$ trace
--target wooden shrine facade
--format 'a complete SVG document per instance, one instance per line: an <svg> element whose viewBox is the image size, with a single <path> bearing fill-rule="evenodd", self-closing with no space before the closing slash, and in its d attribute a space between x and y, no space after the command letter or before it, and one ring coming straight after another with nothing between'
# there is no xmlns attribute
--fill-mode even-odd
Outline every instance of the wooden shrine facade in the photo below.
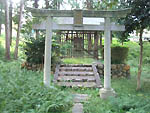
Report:
<svg viewBox="0 0 150 113"><path fill-rule="evenodd" d="M59 41L61 45L61 46L66 47L66 51L64 51L62 57L64 58L68 57L66 58L77 57L85 57L97 59L99 58L99 52L98 52L102 46L103 45L99 45L102 44L102 36L101 38L98 31L60 31L59 34L60 36Z"/></svg>

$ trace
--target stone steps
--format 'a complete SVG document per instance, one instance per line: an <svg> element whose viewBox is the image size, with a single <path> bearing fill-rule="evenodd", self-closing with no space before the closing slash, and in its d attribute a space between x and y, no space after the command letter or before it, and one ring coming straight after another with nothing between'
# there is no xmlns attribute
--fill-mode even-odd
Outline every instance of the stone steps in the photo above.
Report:
<svg viewBox="0 0 150 113"><path fill-rule="evenodd" d="M72 113L84 113L83 108L83 104L81 103L88 101L89 97L87 94L73 94L74 100L73 98L74 104L74 105L72 109Z"/></svg>
<svg viewBox="0 0 150 113"><path fill-rule="evenodd" d="M85 87L90 88L95 87L96 89L97 85L95 82L58 82L57 85L61 86L74 87Z"/></svg>
<svg viewBox="0 0 150 113"><path fill-rule="evenodd" d="M60 67L91 67L93 65L87 64L61 64Z"/></svg>
<svg viewBox="0 0 150 113"><path fill-rule="evenodd" d="M95 65L90 65L74 64L66 64L68 65L62 64L64 65L58 65L56 66L56 70L54 76L54 80L53 80L56 85L70 87L79 87L96 88L96 87L100 88L102 87L101 83L100 78Z"/></svg>
<svg viewBox="0 0 150 113"><path fill-rule="evenodd" d="M58 81L71 81L74 82L72 81L76 82L74 81L79 82L95 82L96 80L94 76L58 76Z"/></svg>
<svg viewBox="0 0 150 113"><path fill-rule="evenodd" d="M93 70L92 67L60 67L60 71L92 71Z"/></svg>
<svg viewBox="0 0 150 113"><path fill-rule="evenodd" d="M75 76L93 76L95 74L93 72L89 72L83 71L85 72L75 71L60 71L58 74L61 76L65 76L63 75L68 76L72 76L70 75Z"/></svg>

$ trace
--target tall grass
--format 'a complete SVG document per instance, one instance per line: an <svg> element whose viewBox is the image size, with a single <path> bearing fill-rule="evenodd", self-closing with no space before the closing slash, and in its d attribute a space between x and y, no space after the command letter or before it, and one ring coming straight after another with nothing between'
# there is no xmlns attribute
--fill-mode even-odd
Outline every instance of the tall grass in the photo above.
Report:
<svg viewBox="0 0 150 113"><path fill-rule="evenodd" d="M0 113L48 113L70 113L70 109L72 105L72 97L70 93L66 91L63 91L59 88L54 87L48 88L44 86L42 81L43 79L42 74L43 76L43 72L37 72L29 71L22 69L21 71L20 67L20 63L16 61L8 62L6 62L0 61Z"/></svg>

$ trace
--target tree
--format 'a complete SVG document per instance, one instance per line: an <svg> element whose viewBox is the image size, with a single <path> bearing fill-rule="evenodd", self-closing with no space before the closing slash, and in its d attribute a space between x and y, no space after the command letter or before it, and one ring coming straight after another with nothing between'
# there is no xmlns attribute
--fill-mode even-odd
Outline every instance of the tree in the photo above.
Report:
<svg viewBox="0 0 150 113"><path fill-rule="evenodd" d="M139 90L141 88L140 77L141 79L142 68L143 52L143 43L142 38L144 29L148 28L150 25L150 1L148 0L128 0L127 3L131 9L131 13L127 16L125 21L126 33L128 33L128 34L134 31L134 30L138 30L140 31L139 34L139 43L140 47L139 64L138 68L137 83L137 88L135 89Z"/></svg>
<svg viewBox="0 0 150 113"><path fill-rule="evenodd" d="M40 0L34 0L34 4L33 4L35 8L38 8L39 7L38 2Z"/></svg>
<svg viewBox="0 0 150 113"><path fill-rule="evenodd" d="M2 24L6 23L5 22L4 9L4 5L1 1L0 4L0 16L1 14L0 19L0 34L1 36Z"/></svg>
<svg viewBox="0 0 150 113"><path fill-rule="evenodd" d="M5 0L5 49L6 47L5 58L8 60L10 60L10 29L9 26L10 28L9 19L9 13L8 0Z"/></svg>
<svg viewBox="0 0 150 113"><path fill-rule="evenodd" d="M34 7L34 8L38 8L39 7L38 2L40 0L34 0L34 5L33 3ZM35 32L36 36L34 37L38 38L39 36L39 30L35 30L36 34Z"/></svg>
<svg viewBox="0 0 150 113"><path fill-rule="evenodd" d="M92 0L93 2L93 8L96 9L107 10L118 9L118 8L120 1L124 1L122 0L101 0L97 1L97 0L94 1Z"/></svg>
<svg viewBox="0 0 150 113"><path fill-rule="evenodd" d="M9 16L10 28L10 46L12 42L12 8L13 10L12 4L12 0L9 0L9 5L10 3L9 8Z"/></svg>
<svg viewBox="0 0 150 113"><path fill-rule="evenodd" d="M52 1L48 0L45 0L45 3L46 7L44 8L49 9L58 9L59 11L60 7L60 6L63 2L63 0L50 0Z"/></svg>
<svg viewBox="0 0 150 113"><path fill-rule="evenodd" d="M22 23L22 16L24 5L24 0L21 0L20 3L20 9L19 16L18 29L17 33L16 44L14 54L14 58L17 59L18 57L18 52L19 40L21 28L21 23L22 25L21 21Z"/></svg>

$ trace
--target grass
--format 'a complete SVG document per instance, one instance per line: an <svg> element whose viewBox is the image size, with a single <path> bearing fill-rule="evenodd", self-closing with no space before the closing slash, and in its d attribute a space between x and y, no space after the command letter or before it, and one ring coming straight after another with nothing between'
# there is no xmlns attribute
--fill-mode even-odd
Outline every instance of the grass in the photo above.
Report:
<svg viewBox="0 0 150 113"><path fill-rule="evenodd" d="M108 100L104 100L100 99L99 94L99 89L77 88L70 88L60 87L62 88L57 87L47 88L43 86L43 72L38 72L28 71L24 69L20 69L21 61L8 61L10 62L3 61L2 57L4 54L4 38L0 38L0 52L2 52L0 59L0 112L5 113L7 112L12 113L47 113L45 112L54 113L71 113L72 101L70 93L77 93L88 94L90 97L89 101L84 103L84 112L87 113L150 113L150 102L149 104L150 98L150 74L149 76L150 70L149 71L150 63L150 50L149 52L150 44L148 43L144 43L144 50L143 69L141 82L142 86L142 90L136 92L136 78L138 66L139 54L139 47L138 43L132 42L123 43L129 47L129 53L128 57L127 62L131 67L131 79L121 78L112 79L112 86L117 94L117 98L109 98ZM95 60L88 58L67 58L62 61L67 64L91 64ZM115 44L121 44L115 40L112 42Z"/></svg>
<svg viewBox="0 0 150 113"><path fill-rule="evenodd" d="M16 61L6 62L0 61L0 113L71 113L72 101L72 97L70 93L66 91L62 91L61 89L53 86L49 88L48 87L44 87L43 82L43 72L37 72L29 71L24 69L20 69L21 67L20 61Z"/></svg>
<svg viewBox="0 0 150 113"><path fill-rule="evenodd" d="M92 64L95 60L91 58L65 58L64 60L63 58L63 63L68 64Z"/></svg>

